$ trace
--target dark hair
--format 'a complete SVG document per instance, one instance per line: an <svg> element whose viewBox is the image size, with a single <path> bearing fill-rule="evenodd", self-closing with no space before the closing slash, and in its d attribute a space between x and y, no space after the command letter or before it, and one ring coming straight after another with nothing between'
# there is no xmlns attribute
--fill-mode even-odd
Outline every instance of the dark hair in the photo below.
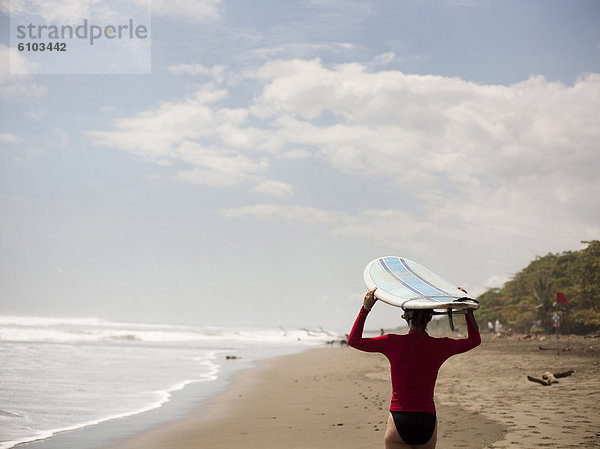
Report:
<svg viewBox="0 0 600 449"><path fill-rule="evenodd" d="M433 310L429 309L415 309L406 311L403 316L413 328L416 328L425 331L428 323L430 322L433 316Z"/></svg>

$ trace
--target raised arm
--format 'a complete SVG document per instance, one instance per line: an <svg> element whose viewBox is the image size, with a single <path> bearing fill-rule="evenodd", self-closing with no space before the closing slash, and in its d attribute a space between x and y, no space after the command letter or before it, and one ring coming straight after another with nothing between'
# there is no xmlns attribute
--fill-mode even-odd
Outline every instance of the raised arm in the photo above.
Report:
<svg viewBox="0 0 600 449"><path fill-rule="evenodd" d="M478 329L473 321L474 317L470 314L466 314L465 317L467 326L468 334L467 341L471 341L473 347L478 346L481 342L481 337Z"/></svg>
<svg viewBox="0 0 600 449"><path fill-rule="evenodd" d="M351 331L349 335L348 342L349 345L357 349L368 352L383 352L388 339L387 335L371 338L365 338L362 336L364 329L364 325L368 314L371 308L377 300L374 295L375 288L367 293L362 307Z"/></svg>
<svg viewBox="0 0 600 449"><path fill-rule="evenodd" d="M470 316L466 313L465 318L467 326L468 335L466 339L448 339L450 342L450 355L462 353L474 348L481 343L481 339L479 331L474 325L471 320Z"/></svg>

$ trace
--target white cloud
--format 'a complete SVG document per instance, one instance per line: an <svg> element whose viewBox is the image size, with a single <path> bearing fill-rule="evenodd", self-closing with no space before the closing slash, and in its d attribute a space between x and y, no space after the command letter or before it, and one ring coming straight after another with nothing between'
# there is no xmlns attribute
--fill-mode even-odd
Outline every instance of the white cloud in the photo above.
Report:
<svg viewBox="0 0 600 449"><path fill-rule="evenodd" d="M10 155L14 163L19 165L27 162L45 153L45 149L30 145L23 137L9 133L0 133L0 153L6 153Z"/></svg>
<svg viewBox="0 0 600 449"><path fill-rule="evenodd" d="M288 151L287 151L281 156L283 159L294 160L299 160L308 158L311 156L311 152L304 149L292 149Z"/></svg>
<svg viewBox="0 0 600 449"><path fill-rule="evenodd" d="M207 85L197 91L192 97L177 102L165 102L154 109L143 112L133 117L113 120L113 131L93 131L87 132L96 143L116 147L135 154L149 160L157 160L165 158L186 159L188 155L186 151L179 148L183 143L207 136L211 136L215 131L218 125L215 118L215 114L209 105L221 99L227 94L224 90L215 89L213 85Z"/></svg>
<svg viewBox="0 0 600 449"><path fill-rule="evenodd" d="M472 252L478 247L493 255L525 250L529 257L536 247L555 251L574 246L582 238L595 238L600 231L600 209L590 206L600 194L596 172L600 162L600 116L596 99L600 93L600 74L584 75L572 86L536 77L508 86L477 84L456 78L428 75L408 75L396 70L372 71L362 64L344 64L328 67L319 60L274 60L243 74L239 81L254 89L255 96L234 108L223 106L230 99L228 88L207 84L184 100L167 102L137 116L115 120L113 130L90 133L96 141L129 151L151 160L187 164L178 177L190 182L221 186L252 182L256 190L284 191L288 188L269 180L269 158L317 158L342 172L352 174L363 180L385 180L386 187L412 203L411 211L401 205L351 214L307 208L262 205L227 213L231 216L277 217L277 221L308 219L328 224L333 234L364 238L382 245L397 242L414 247L417 241L437 242L460 253L461 245L447 242L465 242Z"/></svg>
<svg viewBox="0 0 600 449"><path fill-rule="evenodd" d="M21 142L22 140L20 137L13 134L5 133L0 133L0 143L7 144L13 144Z"/></svg>
<svg viewBox="0 0 600 449"><path fill-rule="evenodd" d="M219 147L238 152L258 151L302 157L310 153L319 155L340 170L350 173L368 172L393 178L395 183L409 186L417 183L425 196L429 190L438 191L441 179L455 191L469 195L473 188L495 189L499 185L509 184L530 191L541 185L533 178L555 180L554 190L562 199L574 197L577 182L591 183L595 178L593 167L599 165L597 143L600 139L598 106L594 100L600 92L600 75L592 74L582 77L573 87L550 82L538 76L511 86L480 85L452 77L408 75L398 71L370 72L361 64L346 64L327 69L319 60L272 61L245 75L261 83L253 101L233 109L220 106L228 96L228 90L209 83L186 99L165 103L135 117L116 120L112 131L90 133L98 142L119 147L151 159L168 157L185 158L173 149L185 141L194 141L206 147ZM212 70L201 66L174 66L171 71L203 73ZM262 125L249 126L250 119L259 119Z"/></svg>
<svg viewBox="0 0 600 449"><path fill-rule="evenodd" d="M262 131L243 127L247 118L247 110L225 108L214 105L226 97L227 91L212 84L207 84L198 89L192 97L172 102L164 102L156 108L139 114L133 117L113 120L113 131L88 131L88 134L96 144L118 148L160 165L182 164L187 167L177 172L177 178L196 185L207 185L213 187L230 187L247 181L256 182L265 181L261 174L268 168L268 160L264 157L250 157L240 150L252 145Z"/></svg>
<svg viewBox="0 0 600 449"><path fill-rule="evenodd" d="M284 197L289 196L293 194L293 190L292 186L287 183L279 181L271 180L265 180L252 189L256 192L278 197Z"/></svg>
<svg viewBox="0 0 600 449"><path fill-rule="evenodd" d="M394 52L390 51L379 55L375 57L373 61L375 65L381 66L385 66L390 64L395 61L397 57L396 56Z"/></svg>
<svg viewBox="0 0 600 449"><path fill-rule="evenodd" d="M266 47L252 50L249 55L253 58L263 59L284 58L300 57L307 58L311 57L317 54L321 55L329 53L333 54L346 53L357 50L358 46L354 44L341 42L308 43L304 42L300 43L294 42L271 47Z"/></svg>
<svg viewBox="0 0 600 449"><path fill-rule="evenodd" d="M505 279L509 268L516 263L525 263L541 251L560 251L578 246L579 240L596 238L600 233L600 209L592 206L600 193L596 172L600 164L600 112L596 100L600 92L600 75L587 74L570 86L537 77L509 86L481 85L455 78L409 75L396 71L372 72L357 63L326 68L318 59L268 62L253 74L263 85L249 110L264 121L272 120L273 132L285 137L287 146L311 152L342 172L354 174L359 178L385 180L388 188L397 189L400 202L394 207L352 213L286 206L248 206L237 213L228 211L230 217L249 216L281 222L304 221L327 226L332 235L356 238L404 254L418 254L435 261L436 247L461 259L489 257L472 270L481 270L478 281Z"/></svg>
<svg viewBox="0 0 600 449"><path fill-rule="evenodd" d="M209 76L217 83L221 83L225 79L226 71L226 66L221 65L217 65L210 67L205 66L201 64L176 64L168 67L167 70L171 73L177 75L205 75Z"/></svg>
<svg viewBox="0 0 600 449"><path fill-rule="evenodd" d="M184 142L175 150L181 160L193 166L194 168L180 171L177 175L178 178L193 184L206 185L213 187L230 187L247 180L256 180L256 175L266 170L268 163L267 159L263 158L259 161L253 161L238 152L232 152L220 149L206 148L191 142Z"/></svg>
<svg viewBox="0 0 600 449"><path fill-rule="evenodd" d="M104 113L111 113L117 110L118 109L114 106L110 105L104 105L99 108L99 112Z"/></svg>
<svg viewBox="0 0 600 449"><path fill-rule="evenodd" d="M257 70L255 77L265 84L250 111L263 118L272 117L277 123L277 131L298 147L316 148L319 153L341 170L358 173L366 170L393 177L401 182L412 183L417 176L425 188L432 187L442 176L462 192L480 184L492 187L500 183L526 184L534 174L540 179L547 179L558 173L572 177L568 183L555 178L568 192L575 182L592 183L594 175L589 168L600 163L597 146L600 136L600 123L596 99L600 91L600 75L591 74L581 78L571 87L538 77L510 86L480 85L452 77L406 75L398 71L368 72L362 65L350 64L327 68L318 60L272 61ZM319 120L325 113L335 117L334 124L320 125Z"/></svg>

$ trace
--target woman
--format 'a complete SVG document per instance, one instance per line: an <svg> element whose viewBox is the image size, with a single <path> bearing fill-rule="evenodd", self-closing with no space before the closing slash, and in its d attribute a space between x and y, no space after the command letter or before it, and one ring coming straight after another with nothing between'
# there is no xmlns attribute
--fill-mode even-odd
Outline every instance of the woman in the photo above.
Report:
<svg viewBox="0 0 600 449"><path fill-rule="evenodd" d="M426 327L433 315L432 310L416 310L406 312L403 316L410 324L410 332L406 335L388 334L372 338L363 338L362 334L367 315L377 300L374 288L365 295L363 306L349 335L348 344L357 349L368 352L379 352L385 355L390 363L393 392L385 437L385 449L423 448L428 449L435 449L437 438L437 423L435 406L433 397L435 384L440 366L453 355L465 352L479 345L481 341L480 334L466 314L468 334L467 339L433 338L427 334Z"/></svg>

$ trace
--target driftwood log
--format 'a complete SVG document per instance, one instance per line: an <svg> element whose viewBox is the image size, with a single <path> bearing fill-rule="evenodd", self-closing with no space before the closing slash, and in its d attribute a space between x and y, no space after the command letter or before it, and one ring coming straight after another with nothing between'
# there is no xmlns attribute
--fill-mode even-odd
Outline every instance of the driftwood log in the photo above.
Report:
<svg viewBox="0 0 600 449"><path fill-rule="evenodd" d="M530 381L534 382L539 383L542 385L546 386L550 385L550 382L546 380L539 378L538 378L531 376L528 375L527 378Z"/></svg>
<svg viewBox="0 0 600 449"><path fill-rule="evenodd" d="M538 383L545 386L549 386L553 383L558 383L557 379L569 376L574 373L574 369L562 372L554 373L548 372L544 373L541 378L534 377L528 375L527 378L530 381Z"/></svg>
<svg viewBox="0 0 600 449"><path fill-rule="evenodd" d="M538 349L541 350L549 350L556 351L559 349L556 347L548 347L538 346ZM560 349L561 352L566 352L571 351L571 348L567 346L567 347Z"/></svg>

